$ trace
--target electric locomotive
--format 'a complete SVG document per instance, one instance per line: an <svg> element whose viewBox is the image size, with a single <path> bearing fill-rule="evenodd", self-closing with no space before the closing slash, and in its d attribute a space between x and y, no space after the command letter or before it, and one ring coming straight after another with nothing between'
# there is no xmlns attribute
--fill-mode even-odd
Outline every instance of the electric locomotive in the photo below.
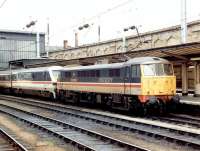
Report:
<svg viewBox="0 0 200 151"><path fill-rule="evenodd" d="M142 57L138 58L134 58L122 63L104 64L100 64L87 66L69 67L63 68L60 72L60 77L57 83L57 95L59 99L68 101L70 100L76 103L84 101L94 104L99 104L104 105L111 108L115 108L125 110L129 110L138 112L142 109L144 111L151 107L156 107L162 112L166 105L170 103L179 101L179 97L176 96L176 78L174 75L173 68L172 64L168 61L164 59L155 57Z"/></svg>

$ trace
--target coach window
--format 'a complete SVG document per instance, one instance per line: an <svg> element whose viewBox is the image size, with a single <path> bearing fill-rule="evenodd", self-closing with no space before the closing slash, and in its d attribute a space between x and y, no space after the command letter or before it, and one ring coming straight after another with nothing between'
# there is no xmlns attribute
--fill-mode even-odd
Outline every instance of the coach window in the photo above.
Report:
<svg viewBox="0 0 200 151"><path fill-rule="evenodd" d="M51 80L49 72L45 72L45 81L51 81Z"/></svg>
<svg viewBox="0 0 200 151"><path fill-rule="evenodd" d="M24 73L19 73L18 76L19 76L19 80L24 80Z"/></svg>
<svg viewBox="0 0 200 151"><path fill-rule="evenodd" d="M24 80L28 80L32 81L32 73L28 72L27 72L25 73L24 74Z"/></svg>
<svg viewBox="0 0 200 151"><path fill-rule="evenodd" d="M15 80L13 81L17 80L17 75L16 74L12 74L11 78L12 76L12 80Z"/></svg>
<svg viewBox="0 0 200 151"><path fill-rule="evenodd" d="M72 79L76 78L76 72L74 71L72 71L72 78L71 76Z"/></svg>
<svg viewBox="0 0 200 151"><path fill-rule="evenodd" d="M33 72L32 75L33 81L44 81L45 76L44 73L45 72Z"/></svg>
<svg viewBox="0 0 200 151"><path fill-rule="evenodd" d="M36 72L35 74L33 71L32 76L33 81L36 81Z"/></svg>
<svg viewBox="0 0 200 151"><path fill-rule="evenodd" d="M0 80L3 81L4 81L4 76L0 76Z"/></svg>
<svg viewBox="0 0 200 151"><path fill-rule="evenodd" d="M6 81L9 81L10 79L10 75L6 75L5 78Z"/></svg>
<svg viewBox="0 0 200 151"><path fill-rule="evenodd" d="M70 80L72 75L70 71L66 71L62 73L62 77L63 81L69 81Z"/></svg>

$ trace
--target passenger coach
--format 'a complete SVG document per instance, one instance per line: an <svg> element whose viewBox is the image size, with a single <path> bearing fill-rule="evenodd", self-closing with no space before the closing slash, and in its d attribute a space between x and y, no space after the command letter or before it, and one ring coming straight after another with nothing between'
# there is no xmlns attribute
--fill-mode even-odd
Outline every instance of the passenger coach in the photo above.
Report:
<svg viewBox="0 0 200 151"><path fill-rule="evenodd" d="M49 67L31 68L27 69L13 70L12 73L12 84L11 84L13 92L20 95L25 94L37 95L47 97L54 99L56 98L55 92L57 79L59 75L59 72L56 70L59 70L63 67L54 66L53 67Z"/></svg>
<svg viewBox="0 0 200 151"><path fill-rule="evenodd" d="M10 79L11 75L10 77L11 73L8 69L7 71L0 71L0 91L2 92L6 92L6 93L10 92L11 86L11 77Z"/></svg>

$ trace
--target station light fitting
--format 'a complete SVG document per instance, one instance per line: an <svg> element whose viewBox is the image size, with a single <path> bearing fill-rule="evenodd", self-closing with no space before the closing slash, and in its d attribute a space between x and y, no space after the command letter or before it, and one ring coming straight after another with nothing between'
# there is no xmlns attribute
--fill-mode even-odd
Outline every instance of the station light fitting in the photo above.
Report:
<svg viewBox="0 0 200 151"><path fill-rule="evenodd" d="M77 29L82 30L84 28L81 26Z"/></svg>
<svg viewBox="0 0 200 151"><path fill-rule="evenodd" d="M128 31L129 29L128 28L124 28L124 32Z"/></svg>
<svg viewBox="0 0 200 151"><path fill-rule="evenodd" d="M87 28L89 27L89 24L86 24L82 27Z"/></svg>
<svg viewBox="0 0 200 151"><path fill-rule="evenodd" d="M84 30L82 29L87 28L91 25L87 24L83 24L85 25L78 27L79 30Z"/></svg>
<svg viewBox="0 0 200 151"><path fill-rule="evenodd" d="M128 28L131 29L133 30L136 29L136 26L132 26Z"/></svg>
<svg viewBox="0 0 200 151"><path fill-rule="evenodd" d="M124 32L127 32L130 28L132 30L136 29L136 26L131 26L127 28L124 28Z"/></svg>
<svg viewBox="0 0 200 151"><path fill-rule="evenodd" d="M30 23L26 25L27 28L31 28L30 27L35 25L36 21L31 21Z"/></svg>

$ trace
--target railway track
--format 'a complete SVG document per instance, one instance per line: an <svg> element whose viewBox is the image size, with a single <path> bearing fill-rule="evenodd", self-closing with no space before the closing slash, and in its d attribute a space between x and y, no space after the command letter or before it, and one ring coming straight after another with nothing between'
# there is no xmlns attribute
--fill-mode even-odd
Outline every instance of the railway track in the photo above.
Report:
<svg viewBox="0 0 200 151"><path fill-rule="evenodd" d="M180 114L170 114L164 117L150 117L148 118L154 120L159 121L166 122L182 126L184 126L192 128L198 128L196 129L200 128L200 118L196 117L188 116L190 115Z"/></svg>
<svg viewBox="0 0 200 151"><path fill-rule="evenodd" d="M1 128L0 129L0 151L28 151L28 149L27 149L21 144L12 136L5 131Z"/></svg>
<svg viewBox="0 0 200 151"><path fill-rule="evenodd" d="M60 120L58 120L40 115L35 113L29 112L12 107L6 105L0 104L0 111L11 116L28 123L45 131L64 140L68 143L70 143L78 147L79 149L84 150L107 151L105 150L114 151L130 151L134 150L141 151L150 151L150 150L134 145L106 136L96 132L67 123L63 122Z"/></svg>
<svg viewBox="0 0 200 151"><path fill-rule="evenodd" d="M4 96L3 99L7 99L7 100L19 103L23 103L22 104L53 111L63 115L67 115L74 120L77 121L77 120L82 121L82 120L87 121L88 125L91 125L96 123L104 125L109 127L113 127L116 129L126 131L133 133L138 132L136 133L143 134L156 138L161 139L161 138L168 141L180 144L194 148L200 149L200 131L196 130L193 130L185 128L181 128L178 126L173 125L165 124L164 125L152 122L140 121L136 119L132 120L132 118L121 118L117 116L102 115L102 114L87 111L78 109L76 108L72 108L60 105L53 103L42 102L38 101L34 101L29 99L25 99L13 97ZM63 116L61 116L60 119L56 116L57 119L62 120Z"/></svg>

